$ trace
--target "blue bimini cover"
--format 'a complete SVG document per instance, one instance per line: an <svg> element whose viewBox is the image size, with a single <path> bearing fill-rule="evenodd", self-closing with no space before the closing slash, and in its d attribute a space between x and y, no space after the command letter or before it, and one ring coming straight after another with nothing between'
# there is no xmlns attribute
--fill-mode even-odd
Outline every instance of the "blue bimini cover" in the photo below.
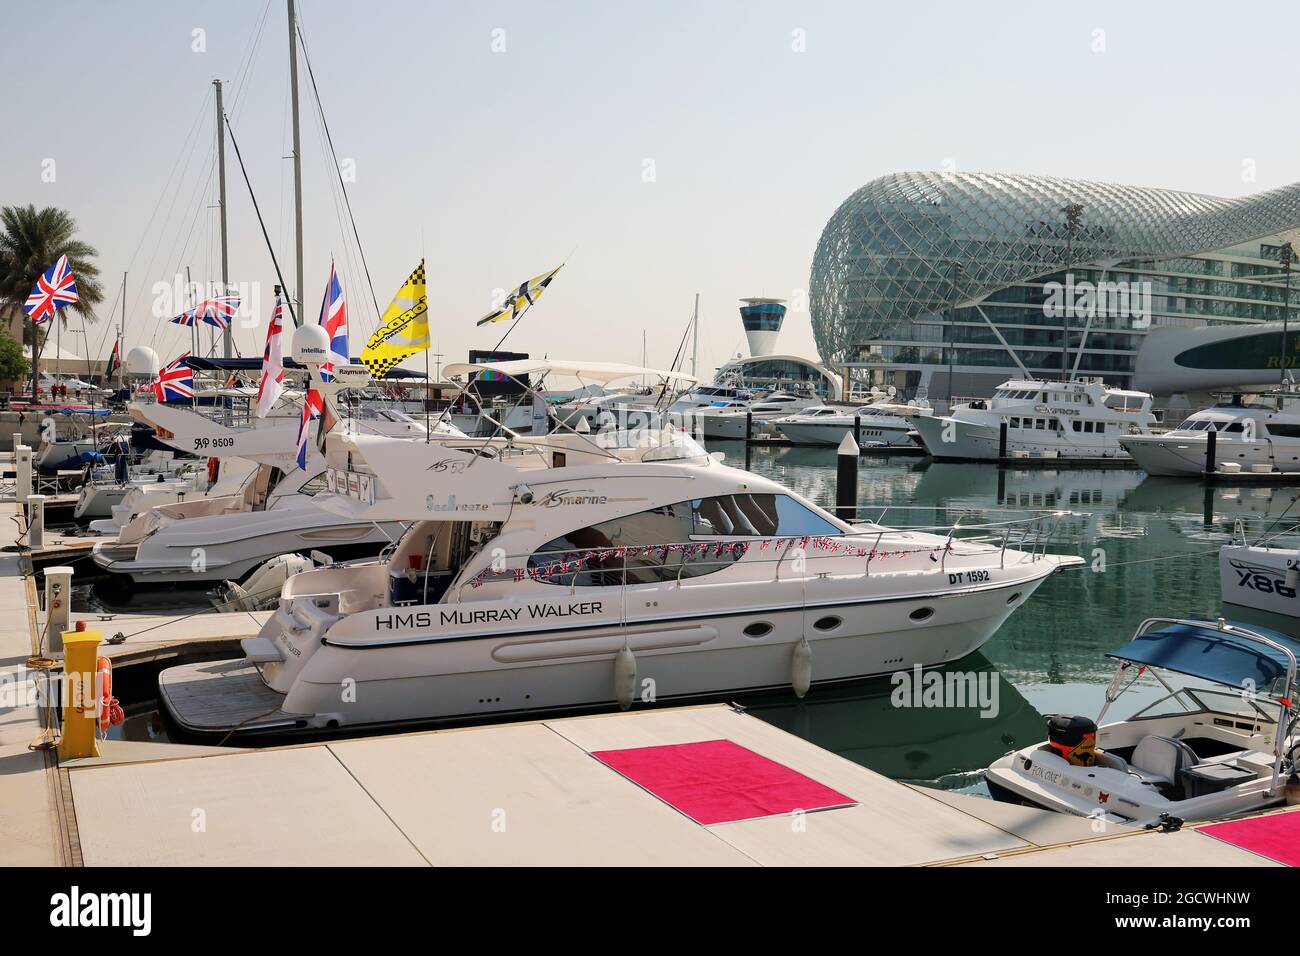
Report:
<svg viewBox="0 0 1300 956"><path fill-rule="evenodd" d="M1220 630L1214 622L1169 624L1152 630L1106 655L1113 658L1150 666L1237 688L1246 687L1267 691L1275 686L1278 692L1284 693L1288 662L1282 651L1228 630ZM1272 630L1228 622L1232 626L1258 634L1288 649L1300 660L1300 641Z"/></svg>

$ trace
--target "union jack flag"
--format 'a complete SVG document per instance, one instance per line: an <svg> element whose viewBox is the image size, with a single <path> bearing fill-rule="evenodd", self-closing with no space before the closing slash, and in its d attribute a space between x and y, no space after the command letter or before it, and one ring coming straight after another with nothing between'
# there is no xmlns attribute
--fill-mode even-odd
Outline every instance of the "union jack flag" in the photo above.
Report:
<svg viewBox="0 0 1300 956"><path fill-rule="evenodd" d="M79 301L75 280L66 255L61 255L55 263L38 279L24 306L25 312L37 323L43 322L53 317L58 310Z"/></svg>
<svg viewBox="0 0 1300 956"><path fill-rule="evenodd" d="M159 371L158 379L141 389L152 393L159 402L193 399L193 374L190 368L182 363L190 354L186 352Z"/></svg>
<svg viewBox="0 0 1300 956"><path fill-rule="evenodd" d="M322 382L331 382L334 378L334 369L337 364L346 364L350 361L348 355L348 340L345 299L341 285L332 261L330 277L323 300L319 320L319 324L328 332L330 339L330 353L328 361L322 364L320 370Z"/></svg>
<svg viewBox="0 0 1300 956"><path fill-rule="evenodd" d="M305 398L297 441L297 465L305 471L308 453L308 438L310 422L320 416L323 406L322 394L317 390L311 387Z"/></svg>
<svg viewBox="0 0 1300 956"><path fill-rule="evenodd" d="M236 295L224 295L205 300L194 307L172 318L170 322L185 326L191 326L200 321L222 329L227 328L240 306L240 297Z"/></svg>

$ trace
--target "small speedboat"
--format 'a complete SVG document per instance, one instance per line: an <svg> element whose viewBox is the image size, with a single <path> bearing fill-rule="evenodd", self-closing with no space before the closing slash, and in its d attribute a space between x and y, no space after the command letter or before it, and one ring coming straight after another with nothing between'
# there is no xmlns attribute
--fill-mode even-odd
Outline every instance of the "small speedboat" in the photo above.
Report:
<svg viewBox="0 0 1300 956"><path fill-rule="evenodd" d="M1296 712L1293 707L1300 641L1270 630L1224 621L1154 618L1143 622L1130 642L1107 655L1119 661L1096 722L1082 716L1054 715L1048 718L1048 740L1004 755L983 773L993 799L1147 828L1175 828L1184 823L1254 812L1283 803L1296 778ZM1169 692L1126 720L1101 725L1108 708L1148 671ZM1192 679L1181 687L1179 677Z"/></svg>

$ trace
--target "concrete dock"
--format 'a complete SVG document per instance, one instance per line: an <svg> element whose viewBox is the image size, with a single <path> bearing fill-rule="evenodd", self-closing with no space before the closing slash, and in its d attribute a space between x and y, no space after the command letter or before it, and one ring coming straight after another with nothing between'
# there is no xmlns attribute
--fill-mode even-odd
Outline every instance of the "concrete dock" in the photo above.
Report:
<svg viewBox="0 0 1300 956"><path fill-rule="evenodd" d="M1019 866L1272 866L1274 862L1188 828L1170 834L1111 826L1098 834L1092 821L901 784L724 704L603 714L258 749L234 749L119 740L102 741L103 756L59 762L54 752L27 749L45 728L35 707L9 707L0 712L0 841L10 865L615 865L779 866L792 865ZM815 812L773 815L712 825L697 822L592 755L594 751L727 740L845 795L852 803ZM255 631L265 614L214 614L189 617L123 617L97 624L107 638L120 631L127 640L102 647L122 667L198 649L212 650ZM15 554L0 555L0 671L22 676L43 630L34 581Z"/></svg>

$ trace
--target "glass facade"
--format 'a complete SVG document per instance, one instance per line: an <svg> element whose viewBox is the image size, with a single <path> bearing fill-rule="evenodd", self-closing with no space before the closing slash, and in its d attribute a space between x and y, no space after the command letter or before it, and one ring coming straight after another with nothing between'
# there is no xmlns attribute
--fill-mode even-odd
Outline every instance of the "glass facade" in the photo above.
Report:
<svg viewBox="0 0 1300 956"><path fill-rule="evenodd" d="M917 173L885 177L860 189L837 210L824 230L814 258L811 286L812 325L823 359L878 371L910 386L924 385L935 374L985 382L1022 374L1009 349L1031 374L1054 378L1062 372L1064 327L1069 329L1065 367L1119 385L1131 384L1135 353L1149 328L1281 320L1287 291L1278 257L1285 237L1300 226L1300 185L1235 200L1161 190L1022 176ZM1292 319L1300 288L1291 289Z"/></svg>

